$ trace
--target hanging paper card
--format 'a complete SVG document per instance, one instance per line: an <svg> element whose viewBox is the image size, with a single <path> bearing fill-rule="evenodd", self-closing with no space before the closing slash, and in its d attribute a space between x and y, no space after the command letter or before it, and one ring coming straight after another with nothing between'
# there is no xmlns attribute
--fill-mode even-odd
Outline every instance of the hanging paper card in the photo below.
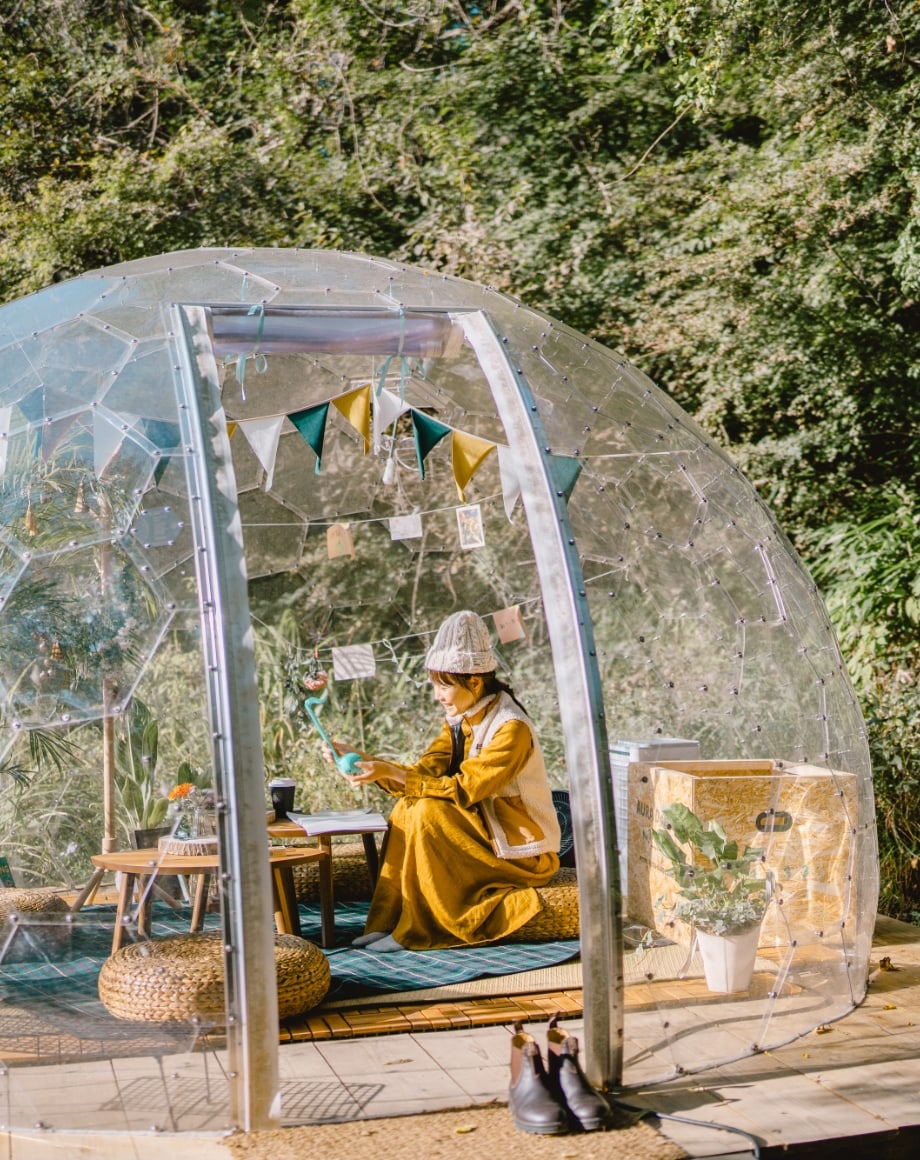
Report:
<svg viewBox="0 0 920 1160"><path fill-rule="evenodd" d="M355 553L352 535L348 525L340 524L333 524L327 530L327 555L331 559L343 556L349 556L354 559Z"/></svg>
<svg viewBox="0 0 920 1160"><path fill-rule="evenodd" d="M320 474L326 421L328 413L329 403L328 402L287 415L289 419L316 455L315 473Z"/></svg>
<svg viewBox="0 0 920 1160"><path fill-rule="evenodd" d="M341 647L332 649L333 664L333 676L335 680L351 680L374 677L376 671L375 659L372 645L368 644Z"/></svg>
<svg viewBox="0 0 920 1160"><path fill-rule="evenodd" d="M520 484L518 479L514 455L509 447L498 444L499 467L506 517L511 520L513 510L521 494Z"/></svg>
<svg viewBox="0 0 920 1160"><path fill-rule="evenodd" d="M364 442L364 451L366 455L370 447L370 407L371 387L368 385L332 400L333 405L354 428L362 435Z"/></svg>
<svg viewBox="0 0 920 1160"><path fill-rule="evenodd" d="M261 419L240 421L239 426L262 467L265 472L264 491L269 491L272 485L275 462L284 415L279 415Z"/></svg>
<svg viewBox="0 0 920 1160"><path fill-rule="evenodd" d="M422 537L422 522L420 513L412 513L407 515L392 518L388 521L391 539L395 541Z"/></svg>
<svg viewBox="0 0 920 1160"><path fill-rule="evenodd" d="M465 501L465 488L487 455L496 447L495 443L455 429L452 440L452 466L460 500Z"/></svg>
<svg viewBox="0 0 920 1160"><path fill-rule="evenodd" d="M485 543L480 505L476 504L457 509L457 519L461 548L468 549L483 547Z"/></svg>
<svg viewBox="0 0 920 1160"><path fill-rule="evenodd" d="M518 604L493 613L493 619L500 642L507 643L518 640L526 639L526 633Z"/></svg>
<svg viewBox="0 0 920 1160"><path fill-rule="evenodd" d="M437 443L452 432L452 428L430 418L423 413L414 409L410 409L420 476L425 479L424 460Z"/></svg>

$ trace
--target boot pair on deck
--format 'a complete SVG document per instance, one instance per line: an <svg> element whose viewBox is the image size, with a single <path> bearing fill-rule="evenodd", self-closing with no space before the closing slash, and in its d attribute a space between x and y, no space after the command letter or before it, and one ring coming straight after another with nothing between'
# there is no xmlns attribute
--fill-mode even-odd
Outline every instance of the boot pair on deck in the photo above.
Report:
<svg viewBox="0 0 920 1160"><path fill-rule="evenodd" d="M522 1023L515 1023L511 1051L511 1080L509 1090L509 1106L515 1125L519 1130L534 1134L556 1135L574 1131L595 1131L607 1128L612 1112L603 1096L594 1089L582 1072L578 1059L578 1041L557 1025L558 1013L549 1020L547 1038L547 1068L544 1064L540 1049L531 1035L524 1031Z"/></svg>

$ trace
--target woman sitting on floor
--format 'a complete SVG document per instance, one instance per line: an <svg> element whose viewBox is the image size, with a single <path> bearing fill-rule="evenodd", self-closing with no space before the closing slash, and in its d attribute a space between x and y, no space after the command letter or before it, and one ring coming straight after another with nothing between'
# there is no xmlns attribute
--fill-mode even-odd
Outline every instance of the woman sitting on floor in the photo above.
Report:
<svg viewBox="0 0 920 1160"><path fill-rule="evenodd" d="M446 717L440 733L414 765L404 765L365 755L351 781L356 786L374 783L400 800L391 813L383 860L364 933L352 944L382 951L434 949L499 941L522 927L542 909L536 890L552 878L559 866L560 831L542 756L532 725L509 687L496 676L497 663L484 620L471 611L460 611L445 620L426 658L429 680ZM335 745L339 753L352 751L350 747Z"/></svg>

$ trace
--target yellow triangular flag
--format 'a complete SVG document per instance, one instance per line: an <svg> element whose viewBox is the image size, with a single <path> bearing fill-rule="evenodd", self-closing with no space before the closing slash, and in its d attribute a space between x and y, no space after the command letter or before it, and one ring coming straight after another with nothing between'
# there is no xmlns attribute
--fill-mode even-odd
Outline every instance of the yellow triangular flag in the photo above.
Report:
<svg viewBox="0 0 920 1160"><path fill-rule="evenodd" d="M368 385L331 400L333 404L346 420L364 437L364 454L368 453L370 446L371 420L370 402L372 386Z"/></svg>
<svg viewBox="0 0 920 1160"><path fill-rule="evenodd" d="M452 465L459 496L461 502L466 502L465 489L474 474L488 454L496 447L494 443L455 429L452 436Z"/></svg>
<svg viewBox="0 0 920 1160"><path fill-rule="evenodd" d="M228 421L227 426L228 439L232 439L238 425L237 423L232 421Z"/></svg>

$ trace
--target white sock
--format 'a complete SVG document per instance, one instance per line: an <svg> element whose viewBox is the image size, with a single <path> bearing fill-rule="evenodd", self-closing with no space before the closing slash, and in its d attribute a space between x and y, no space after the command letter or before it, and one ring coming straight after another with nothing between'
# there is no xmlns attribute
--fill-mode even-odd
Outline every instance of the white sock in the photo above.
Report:
<svg viewBox="0 0 920 1160"><path fill-rule="evenodd" d="M351 945L356 948L361 948L377 942L388 937L387 932L381 931L373 931L358 936L352 940Z"/></svg>
<svg viewBox="0 0 920 1160"><path fill-rule="evenodd" d="M395 941L390 934L372 944L375 952L383 952L385 953L399 951L406 949L402 945Z"/></svg>

